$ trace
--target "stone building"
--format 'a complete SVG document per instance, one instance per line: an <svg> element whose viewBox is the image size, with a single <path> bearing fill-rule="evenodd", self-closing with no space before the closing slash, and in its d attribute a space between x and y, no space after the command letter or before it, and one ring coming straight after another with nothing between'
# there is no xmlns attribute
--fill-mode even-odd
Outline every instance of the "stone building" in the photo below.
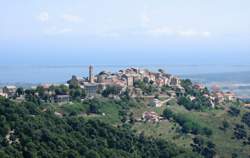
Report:
<svg viewBox="0 0 250 158"><path fill-rule="evenodd" d="M122 77L124 79L125 79L128 87L132 87L134 83L134 79L132 75L123 74Z"/></svg>
<svg viewBox="0 0 250 158"><path fill-rule="evenodd" d="M16 86L5 86L2 91L4 91L2 92L8 95L8 97L11 97L15 95L17 89Z"/></svg>
<svg viewBox="0 0 250 158"><path fill-rule="evenodd" d="M150 106L155 107L162 107L162 103L159 99L153 98L155 99L152 99L149 103Z"/></svg>
<svg viewBox="0 0 250 158"><path fill-rule="evenodd" d="M85 83L84 86L86 95L89 97L96 96L98 90L99 84L95 83Z"/></svg>
<svg viewBox="0 0 250 158"><path fill-rule="evenodd" d="M68 95L59 95L55 96L55 102L60 103L66 103L70 101L70 96Z"/></svg>

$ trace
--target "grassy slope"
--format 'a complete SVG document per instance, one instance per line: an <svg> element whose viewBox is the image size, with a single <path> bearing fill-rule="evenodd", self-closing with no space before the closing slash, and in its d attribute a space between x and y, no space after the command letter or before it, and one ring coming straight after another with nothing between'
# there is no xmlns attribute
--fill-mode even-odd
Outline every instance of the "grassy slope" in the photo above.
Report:
<svg viewBox="0 0 250 158"><path fill-rule="evenodd" d="M241 116L235 117L229 116L227 111L222 109L212 110L208 110L204 112L190 111L187 110L182 106L177 105L175 102L171 101L172 103L171 105L160 107L162 108L149 107L146 100L143 105L135 107L130 110L135 118L140 118L143 112L148 111L154 111L161 115L163 111L166 107L171 108L175 113L179 113L193 120L198 122L204 126L208 127L213 130L213 134L211 137L201 136L205 139L210 140L216 144L217 153L222 157L230 157L233 152L237 153L241 157L247 157L250 153L250 146L243 146L241 141L235 140L231 138L233 135L233 129L237 123L242 125L241 118L244 113L247 109L241 108ZM190 145L192 142L192 138L195 136L191 134L181 134L177 131L181 128L178 124L172 121L165 120L159 123L149 123L151 122L143 123L136 122L132 128L138 133L144 132L145 136L159 137L173 142L179 146L191 149ZM120 106L112 102L104 101L100 109L102 113L105 113L105 115L85 115L88 105L82 104L81 103L67 104L55 107L56 111L60 112L69 113L75 110L79 112L80 111L79 117L84 117L87 119L99 119L107 123L111 124L116 125L121 123L119 114ZM219 129L222 124L222 120L227 120L230 124L230 126L225 132ZM250 136L250 130L246 125L245 127L248 132L248 136Z"/></svg>
<svg viewBox="0 0 250 158"><path fill-rule="evenodd" d="M119 105L108 101L109 100L106 100L102 102L102 107L101 105L99 111L105 115L98 115L92 114L88 115L86 114L90 105L76 102L70 104L70 103L59 105L54 105L55 111L68 115L73 112L75 112L79 117L83 117L87 119L99 119L105 123L114 124L120 123L119 111L121 108Z"/></svg>
<svg viewBox="0 0 250 158"><path fill-rule="evenodd" d="M233 136L233 129L236 123L241 124L241 118L242 114L248 110L241 107L241 116L236 117L232 117L228 115L227 111L222 109L216 110L209 110L205 112L199 112L187 111L184 107L176 105L169 106L174 112L179 113L186 116L191 119L196 121L205 126L213 130L213 134L211 137L201 136L205 139L210 140L216 144L217 153L222 157L230 157L233 152L237 153L241 157L247 157L250 153L250 149L249 145L247 146L243 146L241 141L230 138ZM146 135L156 137L160 137L172 141L178 145L183 147L190 148L190 144L192 140L193 135L189 134L188 135L180 134L175 130L180 127L175 122L164 121L155 124L151 123L137 123L132 127L139 133L143 131ZM145 111L153 111L158 112L160 115L165 107L159 108L161 109L155 108L150 108L146 106L138 109L131 110L137 115L135 116L139 116ZM225 132L219 129L222 124L223 120L227 120L230 124L230 126ZM248 132L248 136L250 136L250 130L246 125L245 127Z"/></svg>

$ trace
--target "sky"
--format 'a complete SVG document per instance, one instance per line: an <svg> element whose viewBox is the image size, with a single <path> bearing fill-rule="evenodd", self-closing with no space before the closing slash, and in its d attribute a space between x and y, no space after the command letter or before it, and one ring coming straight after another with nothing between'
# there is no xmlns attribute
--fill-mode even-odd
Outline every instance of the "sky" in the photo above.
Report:
<svg viewBox="0 0 250 158"><path fill-rule="evenodd" d="M53 0L0 0L0 52L1 60L0 65L86 65L90 64L99 65L127 65L174 64L215 64L248 65L250 58L250 0L244 0L153 0Z"/></svg>

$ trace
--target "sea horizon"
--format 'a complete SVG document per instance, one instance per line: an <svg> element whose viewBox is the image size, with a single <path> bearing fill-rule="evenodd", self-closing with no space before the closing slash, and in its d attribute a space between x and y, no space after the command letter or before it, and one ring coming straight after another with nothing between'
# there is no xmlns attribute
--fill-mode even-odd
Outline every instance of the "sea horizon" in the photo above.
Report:
<svg viewBox="0 0 250 158"><path fill-rule="evenodd" d="M53 83L57 84L64 83L68 80L74 75L82 77L86 77L88 74L88 65L81 65L10 65L0 66L0 86L11 84L20 84L18 85L27 84L34 84ZM199 80L199 76L214 75L223 75L224 73L228 74L233 73L240 73L244 74L244 73L248 74L250 69L250 65L230 65L202 64L204 65L198 64L153 64L149 64L117 65L91 64L94 66L94 73L97 74L102 71L116 72L122 69L132 67L152 70L153 71L157 71L158 69L162 69L168 73L183 78L189 77L193 79L198 76L198 82ZM238 83L236 82L232 80L231 83ZM212 82L212 79L209 80Z"/></svg>

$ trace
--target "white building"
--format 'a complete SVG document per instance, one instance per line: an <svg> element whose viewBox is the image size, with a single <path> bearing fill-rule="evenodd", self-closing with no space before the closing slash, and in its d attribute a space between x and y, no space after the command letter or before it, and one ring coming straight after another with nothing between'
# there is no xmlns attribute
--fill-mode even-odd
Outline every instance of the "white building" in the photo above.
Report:
<svg viewBox="0 0 250 158"><path fill-rule="evenodd" d="M156 99L152 99L149 104L150 106L157 107L162 107L162 102L158 99L154 98Z"/></svg>
<svg viewBox="0 0 250 158"><path fill-rule="evenodd" d="M84 86L86 94L88 97L96 96L98 88L98 85L100 84L94 83L85 83Z"/></svg>
<svg viewBox="0 0 250 158"><path fill-rule="evenodd" d="M13 85L9 86L5 86L3 89L3 93L7 94L9 98L10 97L12 96L15 95L17 89L16 86L11 86Z"/></svg>

